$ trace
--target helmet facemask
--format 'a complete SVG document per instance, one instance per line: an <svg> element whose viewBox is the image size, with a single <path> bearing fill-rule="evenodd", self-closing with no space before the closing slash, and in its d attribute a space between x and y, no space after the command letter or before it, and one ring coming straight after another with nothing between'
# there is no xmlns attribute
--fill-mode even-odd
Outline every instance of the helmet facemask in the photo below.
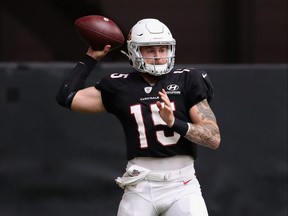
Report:
<svg viewBox="0 0 288 216"><path fill-rule="evenodd" d="M128 53L127 56L131 61L133 66L137 71L150 74L154 76L160 76L168 73L173 69L175 60L175 47L176 43L169 30L164 24L157 20L153 19L145 19L140 21L132 28L128 37L127 44ZM149 59L153 59L154 64L149 64L144 61L148 58L144 59L141 53L141 47L146 46L167 46L167 56L160 58L167 58L167 62L164 64L155 64L156 57L152 57Z"/></svg>

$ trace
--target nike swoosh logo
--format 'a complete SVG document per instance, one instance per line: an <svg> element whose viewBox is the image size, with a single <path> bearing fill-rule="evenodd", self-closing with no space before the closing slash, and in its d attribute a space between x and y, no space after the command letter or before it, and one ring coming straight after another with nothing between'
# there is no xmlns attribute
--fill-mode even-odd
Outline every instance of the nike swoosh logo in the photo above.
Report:
<svg viewBox="0 0 288 216"><path fill-rule="evenodd" d="M189 183L192 179L190 179L186 181L183 181L184 186L185 185Z"/></svg>
<svg viewBox="0 0 288 216"><path fill-rule="evenodd" d="M203 76L201 77L206 78L207 74L207 73L201 75Z"/></svg>

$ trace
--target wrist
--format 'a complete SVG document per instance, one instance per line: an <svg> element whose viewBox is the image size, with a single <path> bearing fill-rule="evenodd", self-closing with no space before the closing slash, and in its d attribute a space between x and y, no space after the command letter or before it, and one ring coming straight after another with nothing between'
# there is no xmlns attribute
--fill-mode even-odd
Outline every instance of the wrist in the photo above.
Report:
<svg viewBox="0 0 288 216"><path fill-rule="evenodd" d="M173 130L182 136L185 136L188 131L189 127L189 126L188 122L181 120L177 118L175 118L173 125L171 127Z"/></svg>
<svg viewBox="0 0 288 216"><path fill-rule="evenodd" d="M78 62L81 63L87 67L90 71L94 68L98 61L94 58L89 55L85 54L82 59L82 60Z"/></svg>

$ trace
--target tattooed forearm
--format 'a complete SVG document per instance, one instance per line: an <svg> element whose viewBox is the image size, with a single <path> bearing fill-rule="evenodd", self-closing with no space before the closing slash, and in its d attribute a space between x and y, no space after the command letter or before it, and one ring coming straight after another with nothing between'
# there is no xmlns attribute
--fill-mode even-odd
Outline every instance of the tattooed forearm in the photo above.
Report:
<svg viewBox="0 0 288 216"><path fill-rule="evenodd" d="M190 127L189 130L185 136L185 138L186 138L191 141L200 145L214 149L215 149L219 146L220 138L219 130L217 126L212 123L197 124L193 124L189 123Z"/></svg>
<svg viewBox="0 0 288 216"><path fill-rule="evenodd" d="M215 115L209 106L208 102L205 100L195 105L194 111L195 115L194 116L196 123L189 123L189 129L185 137L186 138L191 141L200 145L215 149L219 146L220 140L220 134Z"/></svg>

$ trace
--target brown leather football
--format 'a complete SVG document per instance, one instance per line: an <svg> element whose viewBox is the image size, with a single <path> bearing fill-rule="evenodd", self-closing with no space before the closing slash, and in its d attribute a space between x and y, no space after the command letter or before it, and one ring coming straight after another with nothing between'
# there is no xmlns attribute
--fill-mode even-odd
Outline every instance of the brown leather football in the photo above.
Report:
<svg viewBox="0 0 288 216"><path fill-rule="evenodd" d="M111 50L121 47L123 45L125 38L122 32L116 23L114 22L110 19L106 17L99 15L87 15L89 16L84 16L77 19L74 24L75 24L76 30L82 39L83 40L90 46L95 50L101 50L107 45L111 45Z"/></svg>

